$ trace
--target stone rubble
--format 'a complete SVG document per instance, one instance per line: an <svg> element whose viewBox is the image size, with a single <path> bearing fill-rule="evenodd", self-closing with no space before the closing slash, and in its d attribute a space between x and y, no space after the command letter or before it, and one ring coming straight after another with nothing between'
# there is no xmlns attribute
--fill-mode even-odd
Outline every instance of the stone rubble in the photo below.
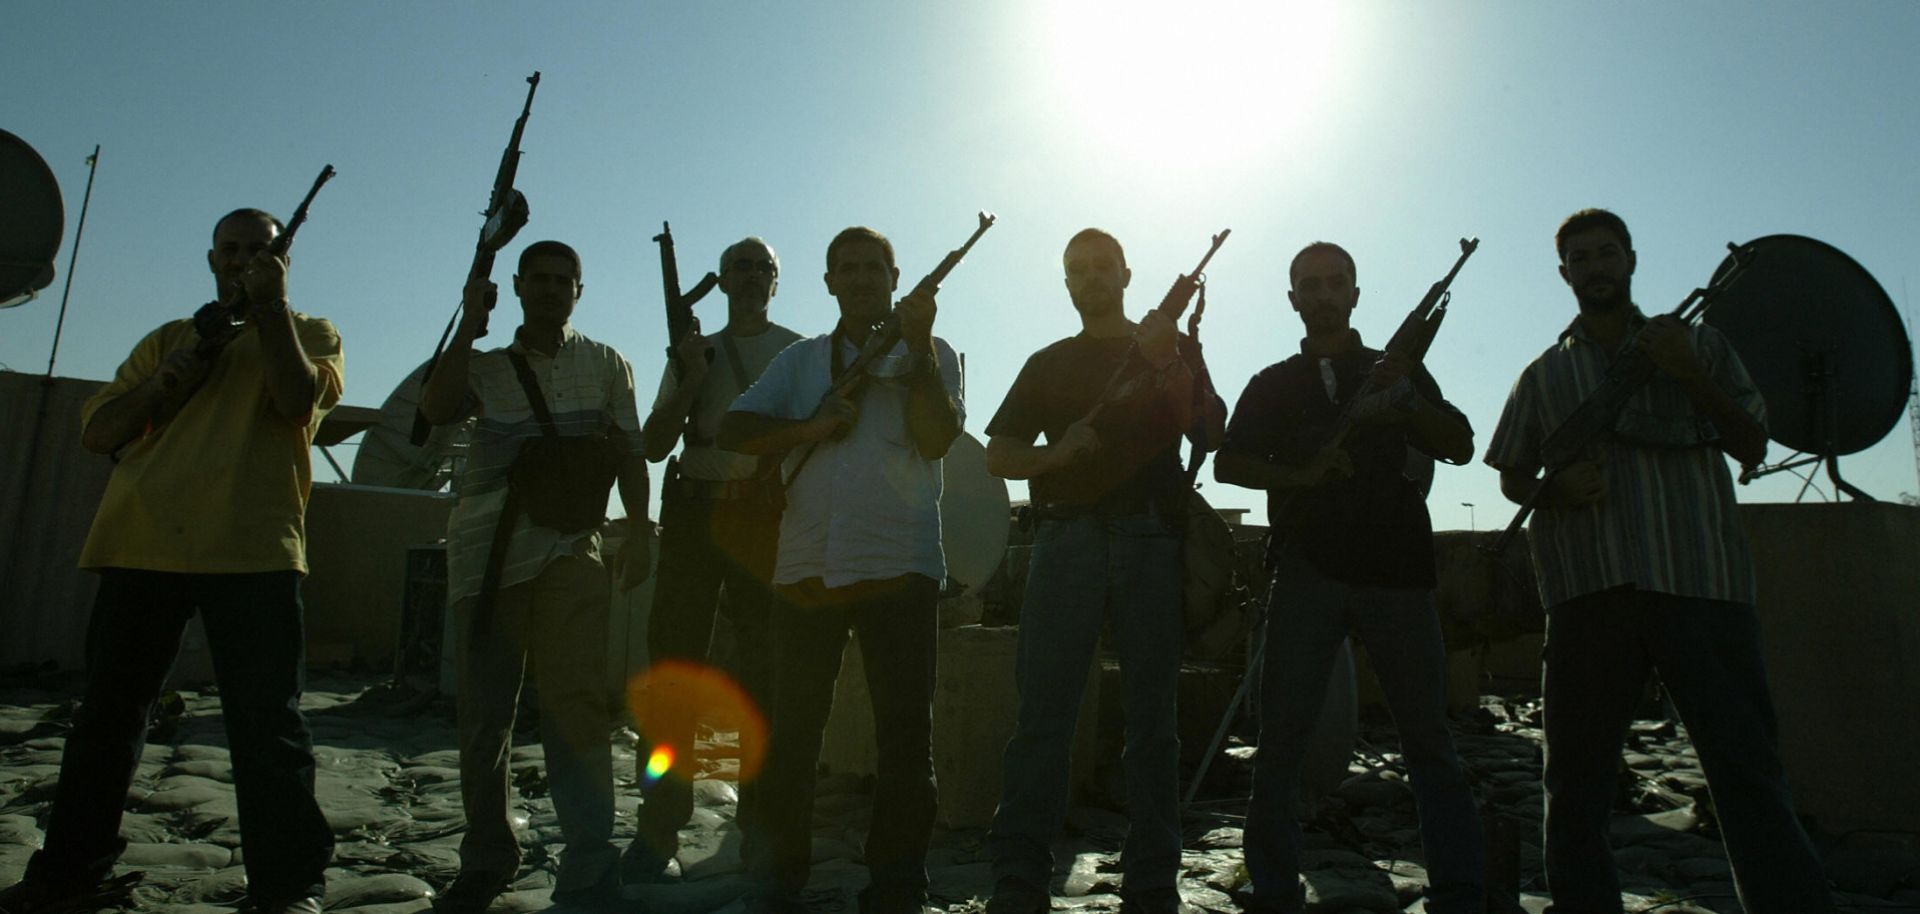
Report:
<svg viewBox="0 0 1920 914"><path fill-rule="evenodd" d="M451 702L423 706L363 677L316 675L305 701L318 745L317 791L339 842L326 895L328 910L372 914L420 913L456 873L462 827ZM229 762L215 693L191 692L155 726L166 739L148 745L129 796L123 833L131 843L118 871L146 873L131 895L133 910L193 914L232 910L246 895ZM1699 763L1680 728L1659 719L1633 724L1612 828L1628 912L1738 912ZM1311 913L1423 912L1423 870L1411 795L1390 724L1368 719L1344 784L1312 804L1305 856ZM1538 700L1486 698L1477 712L1456 722L1459 744L1493 835L1490 872L1511 874L1504 914L1542 911L1547 903L1540 872L1540 734ZM0 886L16 881L39 843L79 679L69 674L33 674L0 680ZM677 881L625 888L632 911L650 914L742 914L740 833L733 823L739 748L731 733L703 740L694 821L683 834ZM1234 895L1246 882L1239 849L1253 749L1235 742L1207 779L1210 788L1189 811L1181 890L1189 914L1239 912ZM1912 834L1817 835L1844 910L1920 912L1920 838ZM822 779L815 821L815 876L805 900L819 914L855 911L865 875L858 861L869 814L867 781L843 775ZM1119 909L1118 855L1126 819L1116 811L1075 806L1056 850L1055 911L1109 914ZM512 756L528 847L522 875L492 909L499 914L547 909L560 837L534 733L522 732ZM930 864L932 902L954 914L980 914L992 885L990 859L980 829L937 832ZM618 839L627 840L640 796L632 778L635 735L618 729L612 735L618 784Z"/></svg>

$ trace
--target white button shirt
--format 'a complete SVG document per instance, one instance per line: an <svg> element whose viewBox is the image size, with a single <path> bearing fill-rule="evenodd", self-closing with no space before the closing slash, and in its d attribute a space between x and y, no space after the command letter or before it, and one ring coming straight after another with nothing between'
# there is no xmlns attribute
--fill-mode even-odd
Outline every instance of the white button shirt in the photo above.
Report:
<svg viewBox="0 0 1920 914"><path fill-rule="evenodd" d="M859 421L844 439L820 441L787 492L787 504L782 519L774 584L791 584L817 576L830 588L917 573L944 583L946 572L941 544L939 502L942 489L942 461L925 459L917 452L905 422L909 391L902 380L874 376L859 400ZM797 421L811 417L831 385L833 336L823 335L798 341L781 352L754 383L732 404L732 410ZM964 422L958 357L950 344L934 338L942 383ZM884 375L908 355L902 342L874 367ZM859 350L842 339L841 364L851 364ZM790 476L806 446L789 453L783 472Z"/></svg>

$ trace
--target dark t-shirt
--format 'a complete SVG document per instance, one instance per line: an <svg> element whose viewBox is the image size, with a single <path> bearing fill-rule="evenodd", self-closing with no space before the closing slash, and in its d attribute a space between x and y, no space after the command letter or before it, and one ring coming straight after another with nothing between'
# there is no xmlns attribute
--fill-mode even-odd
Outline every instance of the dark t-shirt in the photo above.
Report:
<svg viewBox="0 0 1920 914"><path fill-rule="evenodd" d="M1179 493L1186 485L1179 455L1180 438L1189 430L1180 426L1177 405L1168 391L1144 383L1130 397L1103 410L1093 425L1101 445L1090 457L1064 469L1036 476L1028 483L1033 504L1132 514L1144 510L1150 501ZM1030 443L1043 433L1051 444L1091 410L1129 351L1130 337L1098 338L1082 333L1050 345L1030 356L986 430L989 437L1011 437ZM1177 349L1189 366L1202 366L1199 347L1183 335Z"/></svg>
<svg viewBox="0 0 1920 914"><path fill-rule="evenodd" d="M1274 547L1295 550L1324 575L1355 586L1432 587L1436 581L1430 522L1421 488L1403 474L1409 445L1404 425L1357 425L1343 443L1353 460L1354 476L1307 489L1285 489L1268 492L1268 508ZM1331 435L1343 406L1360 390L1381 352L1361 346L1328 359L1337 387L1330 398L1318 358L1299 353L1253 376L1234 409L1223 448L1293 466L1309 462ZM1467 419L1446 400L1425 368L1416 367L1409 376L1419 393L1434 406Z"/></svg>

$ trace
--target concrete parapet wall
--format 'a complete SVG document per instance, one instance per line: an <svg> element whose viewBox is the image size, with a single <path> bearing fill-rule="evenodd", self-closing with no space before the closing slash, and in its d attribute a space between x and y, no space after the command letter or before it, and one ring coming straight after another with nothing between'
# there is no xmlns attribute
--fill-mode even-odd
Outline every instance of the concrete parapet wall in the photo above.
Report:
<svg viewBox="0 0 1920 914"><path fill-rule="evenodd" d="M1920 611L1920 508L1898 504L1849 502L1829 504L1773 504L1740 506L1756 559L1763 647L1780 726L1782 752L1798 809L1827 831L1878 830L1920 832L1920 780L1912 776L1920 751Z"/></svg>

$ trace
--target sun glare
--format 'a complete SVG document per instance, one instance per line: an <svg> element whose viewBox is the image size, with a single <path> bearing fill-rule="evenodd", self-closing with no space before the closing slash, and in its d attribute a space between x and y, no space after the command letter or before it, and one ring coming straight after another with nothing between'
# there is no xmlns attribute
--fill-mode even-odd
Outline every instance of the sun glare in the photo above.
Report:
<svg viewBox="0 0 1920 914"><path fill-rule="evenodd" d="M1333 51L1342 46L1343 18L1339 3L1284 0L1067 0L1051 6L1052 66L1058 83L1056 122L1101 148L1163 168L1185 163L1208 166L1257 158L1273 151L1328 95Z"/></svg>

